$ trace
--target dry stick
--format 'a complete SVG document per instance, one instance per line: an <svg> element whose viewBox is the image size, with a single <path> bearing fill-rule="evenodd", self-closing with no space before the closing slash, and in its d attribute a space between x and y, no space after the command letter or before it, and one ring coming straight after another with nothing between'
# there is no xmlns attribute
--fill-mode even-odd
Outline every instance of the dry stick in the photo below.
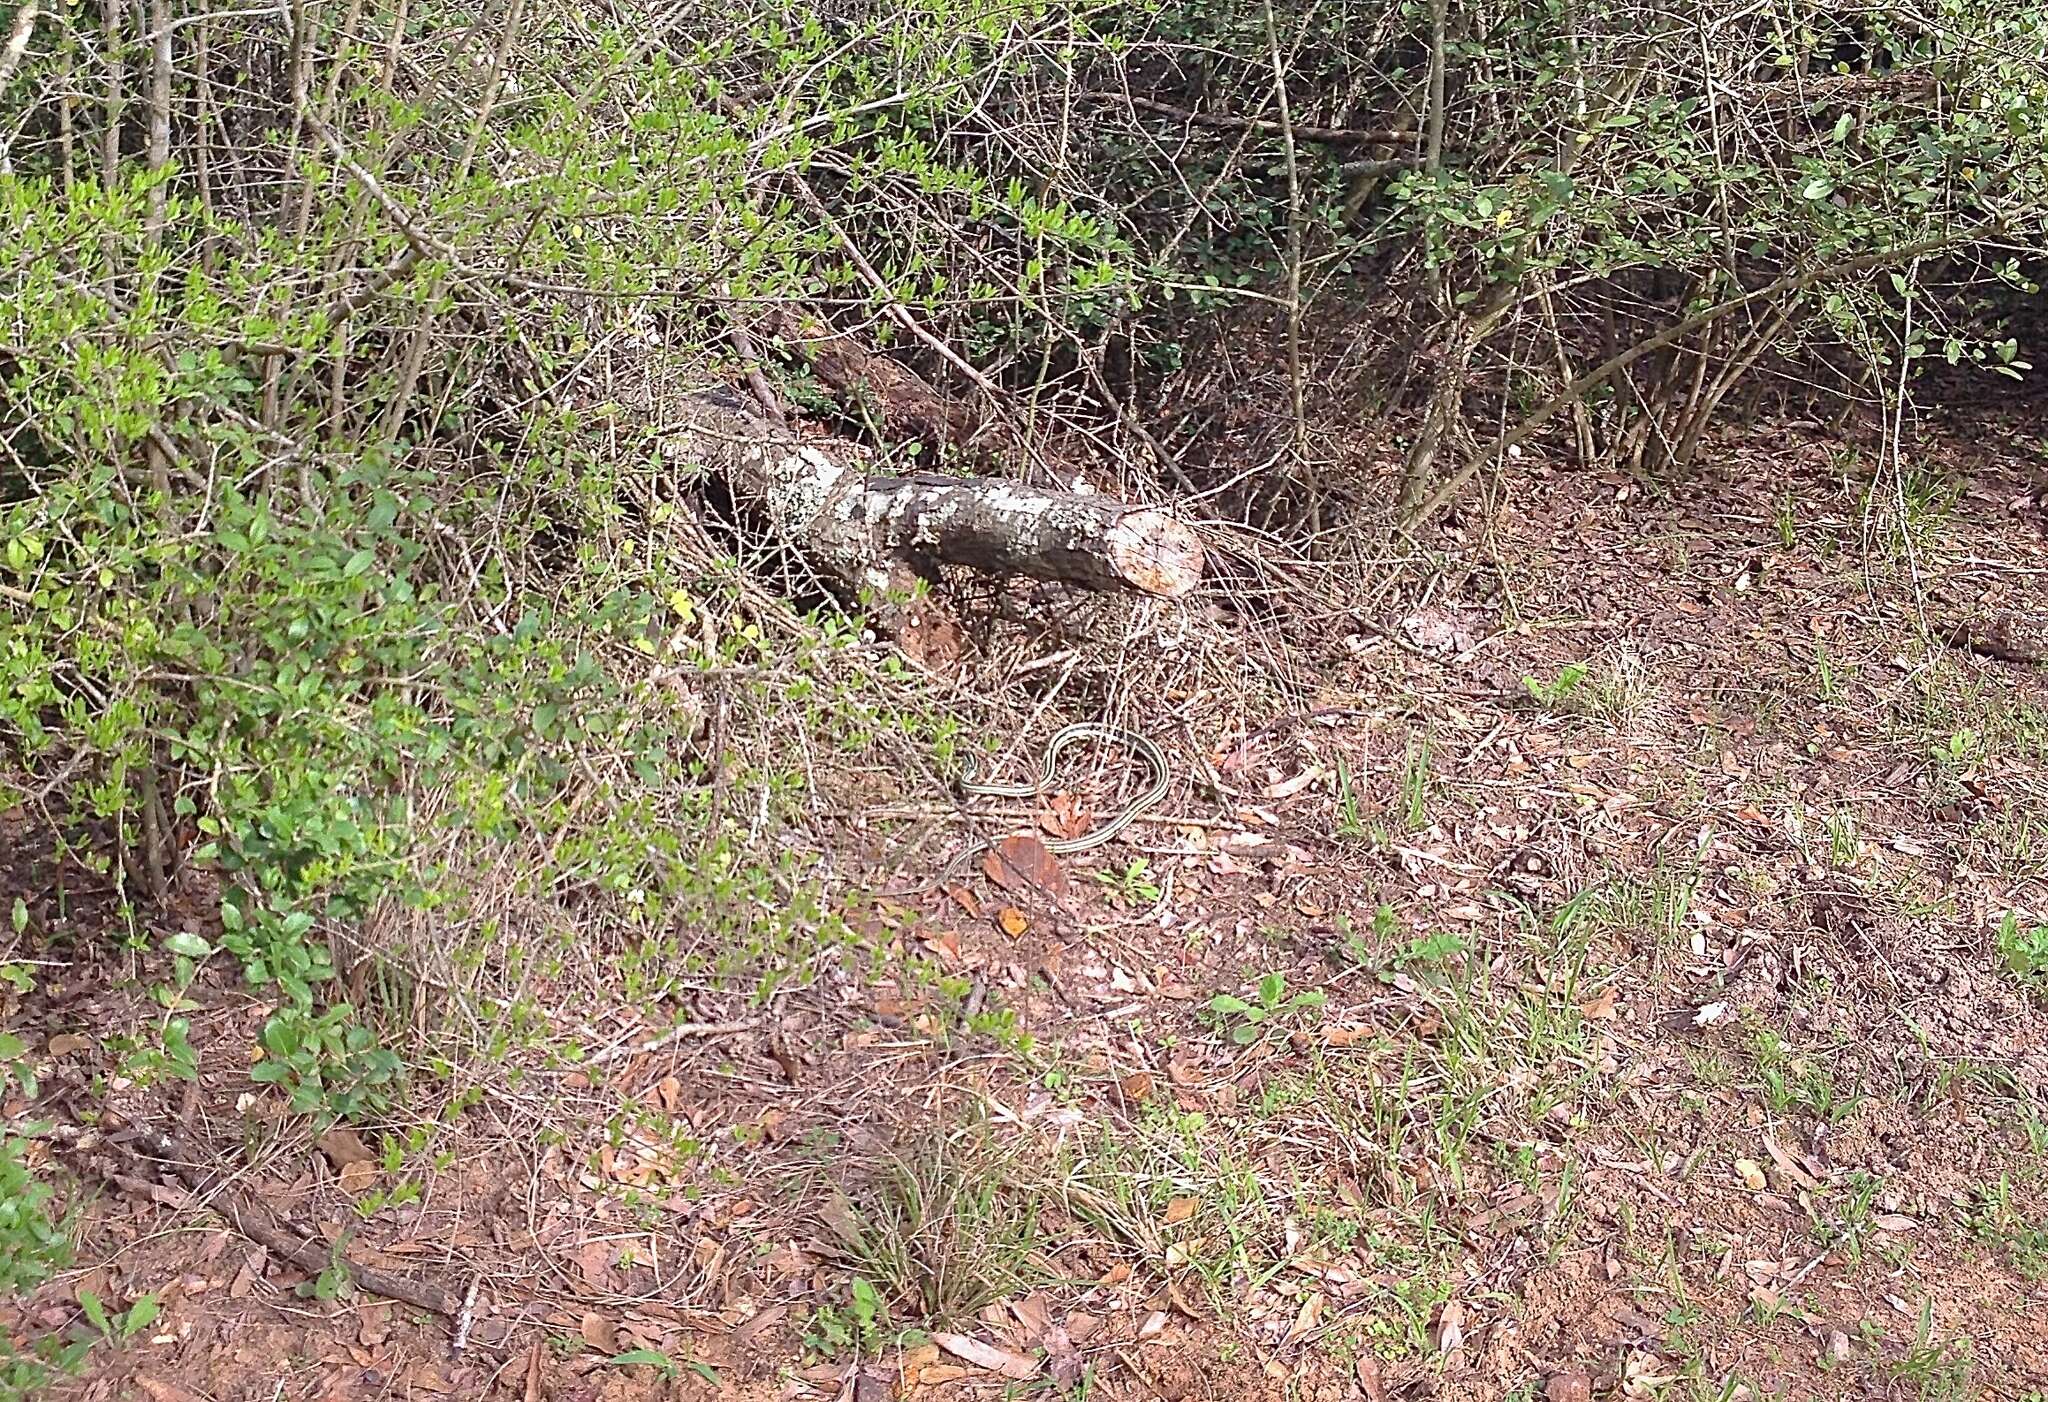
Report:
<svg viewBox="0 0 2048 1402"><path fill-rule="evenodd" d="M1421 524L1450 501L1486 465L1533 436L1556 414L1578 401L1587 392L1651 354L1724 317L1789 292L1799 292L1820 282L1919 258L1981 240L2002 228L2002 221L1987 221L1953 235L1933 237L1894 249L1853 257L1795 274L1787 274L1755 290L1706 309L1638 343L1583 374L1508 431L1500 435L1485 455L1474 455L1409 514L1409 527Z"/></svg>
<svg viewBox="0 0 2048 1402"><path fill-rule="evenodd" d="M1431 44L1429 65L1424 167L1430 175L1440 173L1445 123L1445 84L1446 56L1445 52L1448 0L1433 0L1431 15Z"/></svg>
<svg viewBox="0 0 2048 1402"><path fill-rule="evenodd" d="M685 1022L677 1024L659 1035L638 1043L627 1043L614 1047L583 1063L587 1067L606 1065L629 1056L649 1054L684 1038L725 1036L751 1030L761 1025L757 1018L730 1022L710 1023Z"/></svg>
<svg viewBox="0 0 2048 1402"><path fill-rule="evenodd" d="M1304 399L1304 375L1301 351L1302 306L1301 297L1301 270L1303 254L1302 215L1296 151L1285 72L1271 0L1266 0L1263 11L1285 162L1289 202L1288 210L1286 283L1287 289L1287 354L1297 467L1308 496L1308 523L1311 543L1321 533L1321 486L1311 458Z"/></svg>
<svg viewBox="0 0 2048 1402"><path fill-rule="evenodd" d="M193 1205L203 1205L224 1219L237 1232L314 1275L336 1268L342 1269L359 1289L453 1318L459 1307L451 1293L436 1284L398 1276L351 1261L336 1248L310 1240L280 1226L266 1210L233 1188L220 1187L210 1192L200 1182L197 1153L173 1137L137 1128L132 1139L169 1172L190 1184L196 1196ZM102 1170L87 1160L88 1167L117 1186L161 1202L154 1186Z"/></svg>
<svg viewBox="0 0 2048 1402"><path fill-rule="evenodd" d="M1135 109L1173 117L1193 125L1218 130L1251 132L1260 134L1286 136L1290 139L1330 145L1361 145L1403 141L1413 135L1393 129L1376 129L1292 126L1288 122L1199 112L1155 100L1122 93L1085 92L1076 95L1085 100L1123 104Z"/></svg>
<svg viewBox="0 0 2048 1402"><path fill-rule="evenodd" d="M17 12L4 48L0 48L0 89L4 89L11 80L24 54L39 14L38 0L25 0ZM4 138L0 138L0 166L4 166L6 158L6 146Z"/></svg>
<svg viewBox="0 0 2048 1402"><path fill-rule="evenodd" d="M750 332L730 305L730 285L721 288L721 292L728 300L724 308L730 336L742 360L742 372L764 415L779 428L787 430L788 424L779 401L763 373L761 356Z"/></svg>
<svg viewBox="0 0 2048 1402"><path fill-rule="evenodd" d="M883 300L888 312L907 331L966 377L998 407L1003 401L1000 391L980 372L943 341L923 327L902 303L801 174L791 170L790 176L804 202L840 244L857 270Z"/></svg>
<svg viewBox="0 0 2048 1402"><path fill-rule="evenodd" d="M107 67L104 83L105 126L102 132L101 152L102 164L102 188L111 190L116 185L120 155L120 129L125 102L122 61L119 42L122 0L102 0L102 16L104 56Z"/></svg>
<svg viewBox="0 0 2048 1402"><path fill-rule="evenodd" d="M381 418L380 432L387 437L395 435L410 405L437 318L435 307L445 282L445 274L437 273L430 284L400 368L400 377ZM468 178L503 85L510 50L518 34L523 14L523 0L509 0L504 26L494 50L486 87L463 147L450 186L459 188Z"/></svg>

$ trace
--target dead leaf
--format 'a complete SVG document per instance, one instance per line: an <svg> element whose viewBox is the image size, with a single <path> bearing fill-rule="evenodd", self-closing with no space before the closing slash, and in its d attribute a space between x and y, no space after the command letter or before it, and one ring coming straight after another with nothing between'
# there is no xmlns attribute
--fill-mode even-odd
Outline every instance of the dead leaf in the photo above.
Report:
<svg viewBox="0 0 2048 1402"><path fill-rule="evenodd" d="M1611 985L1594 998L1578 1005L1583 1018L1589 1021L1606 1021L1615 1019L1618 990Z"/></svg>
<svg viewBox="0 0 2048 1402"><path fill-rule="evenodd" d="M1322 777L1322 771L1319 766L1312 765L1301 773L1289 779L1277 782L1267 787L1262 793L1265 798L1275 800L1289 798L1303 791Z"/></svg>
<svg viewBox="0 0 2048 1402"><path fill-rule="evenodd" d="M595 1294L610 1294L616 1288L611 1268L611 1249L609 1243L599 1240L584 1242L570 1253L587 1287Z"/></svg>
<svg viewBox="0 0 2048 1402"><path fill-rule="evenodd" d="M946 894L962 907L963 911L971 918L976 918L980 915L982 907L980 900L971 889L961 884L953 884L944 888Z"/></svg>
<svg viewBox="0 0 2048 1402"><path fill-rule="evenodd" d="M1439 1311L1437 1344L1440 1352L1448 1354L1459 1348L1464 1340L1465 1307L1459 1302L1454 1300L1445 1303Z"/></svg>
<svg viewBox="0 0 2048 1402"><path fill-rule="evenodd" d="M1291 1344L1300 1342L1314 1330L1320 1321L1326 1302L1326 1296L1320 1291L1313 1291L1305 1298L1296 1317L1285 1338L1285 1342Z"/></svg>
<svg viewBox="0 0 2048 1402"><path fill-rule="evenodd" d="M1058 896L1067 894L1068 886L1065 872L1053 855L1038 838L1025 834L1016 834L1001 840L983 858L983 869L989 879L1006 890L1036 889Z"/></svg>
<svg viewBox="0 0 2048 1402"><path fill-rule="evenodd" d="M1369 1354L1361 1354L1355 1363L1354 1372L1365 1402L1386 1402L1387 1397L1381 1364L1377 1358Z"/></svg>
<svg viewBox="0 0 2048 1402"><path fill-rule="evenodd" d="M1823 1185L1802 1167L1769 1134L1764 1134L1762 1142L1773 1161L1783 1174L1798 1187L1811 1191L1820 1191Z"/></svg>
<svg viewBox="0 0 2048 1402"><path fill-rule="evenodd" d="M408 1382L414 1389L444 1395L456 1392L456 1384L442 1370L438 1365L426 1361L422 1361L413 1365L405 1375Z"/></svg>
<svg viewBox="0 0 2048 1402"><path fill-rule="evenodd" d="M1552 1376L1547 1382L1544 1395L1547 1402L1591 1402L1591 1381L1587 1374L1577 1371L1566 1371Z"/></svg>
<svg viewBox="0 0 2048 1402"><path fill-rule="evenodd" d="M239 1269L228 1287L228 1293L231 1299L241 1299L246 1297L262 1277L267 1263L268 1251L259 1246L254 1248L245 1256Z"/></svg>
<svg viewBox="0 0 2048 1402"><path fill-rule="evenodd" d="M154 1402L201 1402L197 1395L173 1383L158 1380L144 1374L138 1374L133 1381Z"/></svg>
<svg viewBox="0 0 2048 1402"><path fill-rule="evenodd" d="M370 1162L355 1161L342 1166L338 1175L339 1183L343 1190L352 1194L364 1192L375 1182L378 1175L376 1166Z"/></svg>
<svg viewBox="0 0 2048 1402"><path fill-rule="evenodd" d="M996 912L996 924L1003 933L1014 938L1022 935L1029 927L1028 918L1015 906L1004 906Z"/></svg>
<svg viewBox="0 0 2048 1402"><path fill-rule="evenodd" d="M1062 1390L1071 1391L1081 1383L1086 1373L1085 1363L1065 1328L1052 1324L1043 1336L1046 1358L1053 1379Z"/></svg>
<svg viewBox="0 0 2048 1402"><path fill-rule="evenodd" d="M523 1402L540 1402L542 1374L542 1347L540 1339L536 1337L530 1346L526 1363Z"/></svg>
<svg viewBox="0 0 2048 1402"><path fill-rule="evenodd" d="M933 1332L931 1340L947 1352L975 1366L1014 1380L1026 1380L1036 1376L1040 1370L1040 1363L1036 1359L965 1336L943 1332Z"/></svg>
<svg viewBox="0 0 2048 1402"><path fill-rule="evenodd" d="M1761 1166L1753 1160L1745 1158L1738 1158L1734 1165L1737 1175L1746 1186L1753 1191L1764 1191L1768 1185L1767 1177Z"/></svg>
<svg viewBox="0 0 2048 1402"><path fill-rule="evenodd" d="M1069 839L1081 836L1093 827L1093 815L1076 795L1069 793L1059 793L1048 799L1047 811L1040 819L1040 826L1054 838Z"/></svg>
<svg viewBox="0 0 2048 1402"><path fill-rule="evenodd" d="M355 1163L378 1163L378 1155L368 1147L356 1132L346 1127L337 1127L320 1136L316 1144L337 1171Z"/></svg>
<svg viewBox="0 0 2048 1402"><path fill-rule="evenodd" d="M1164 1224L1170 1226L1181 1224L1193 1218L1199 1209L1199 1199L1191 1197L1177 1197L1169 1201L1162 1219Z"/></svg>
<svg viewBox="0 0 2048 1402"><path fill-rule="evenodd" d="M600 1352L608 1354L616 1352L617 1336L615 1325L601 1315L594 1312L586 1312L582 1318L579 1332L586 1343Z"/></svg>

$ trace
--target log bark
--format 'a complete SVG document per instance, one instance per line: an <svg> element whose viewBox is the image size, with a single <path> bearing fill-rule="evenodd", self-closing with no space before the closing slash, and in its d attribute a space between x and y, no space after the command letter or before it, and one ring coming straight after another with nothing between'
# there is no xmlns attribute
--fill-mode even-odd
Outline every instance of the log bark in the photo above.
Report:
<svg viewBox="0 0 2048 1402"><path fill-rule="evenodd" d="M1168 598L1184 597L1197 586L1203 569L1202 549L1192 529L1163 512L1097 496L1044 491L1005 479L867 474L860 450L850 445L807 443L747 411L735 398L705 396L691 402L675 453L724 478L736 500L758 511L781 540L809 558L821 571L858 590L890 594L943 562L997 575L1025 576L1095 590L1118 590Z"/></svg>

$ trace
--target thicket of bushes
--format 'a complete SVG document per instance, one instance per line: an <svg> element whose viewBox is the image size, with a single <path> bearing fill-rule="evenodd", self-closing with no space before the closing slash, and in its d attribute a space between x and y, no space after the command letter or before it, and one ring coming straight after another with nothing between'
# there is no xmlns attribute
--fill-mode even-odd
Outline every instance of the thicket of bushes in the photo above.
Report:
<svg viewBox="0 0 2048 1402"><path fill-rule="evenodd" d="M604 919L653 939L682 909L731 946L761 950L824 914L793 898L797 864L763 857L761 821L735 812L704 734L709 679L741 674L760 726L817 724L857 742L886 706L827 642L788 668L660 455L664 402L731 373L730 327L796 306L907 359L969 401L982 393L903 328L913 322L988 377L1008 414L1126 445L1162 493L1241 473L1165 422L1188 357L1259 331L1236 388L1266 398L1271 454L1247 501L1308 503L1296 522L1352 530L1390 495L1432 510L1469 474L1535 437L1646 468L1686 464L1718 409L1777 374L1896 407L1916 358L2023 365L1981 295L2023 286L2048 202L2048 7L1939 0L1918 7L1508 2L1108 4L1007 0L645 8L508 0L481 11L428 0L353 0L214 12L181 0L16 7L0 77L0 808L26 804L142 901L161 896L180 863L213 863L228 877L221 945L278 998L266 1071L320 1113L374 1112L400 1072L337 995L330 936L394 908L457 921L463 873L496 844L528 843L532 897L599 901ZM1404 483L1343 481L1324 462L1322 415L1367 403L1417 423ZM801 767L762 762L763 811L800 805Z"/></svg>

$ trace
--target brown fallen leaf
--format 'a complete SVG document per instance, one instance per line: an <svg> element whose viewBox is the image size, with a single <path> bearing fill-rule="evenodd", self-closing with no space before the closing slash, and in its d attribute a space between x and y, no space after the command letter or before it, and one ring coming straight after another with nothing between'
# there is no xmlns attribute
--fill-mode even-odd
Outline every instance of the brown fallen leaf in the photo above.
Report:
<svg viewBox="0 0 2048 1402"><path fill-rule="evenodd" d="M1618 996L1617 988L1610 986L1594 998L1579 1005L1579 1010L1585 1019L1591 1021L1602 1021L1613 1020L1617 1017L1616 1008Z"/></svg>
<svg viewBox="0 0 2048 1402"><path fill-rule="evenodd" d="M1007 890L1037 889L1056 896L1068 894L1067 874L1041 840L1027 834L1017 834L1003 839L988 851L983 860L983 869L991 881Z"/></svg>
<svg viewBox="0 0 2048 1402"><path fill-rule="evenodd" d="M582 1318L579 1332L586 1343L600 1352L608 1354L616 1352L617 1336L615 1325L596 1312L586 1312Z"/></svg>
<svg viewBox="0 0 2048 1402"><path fill-rule="evenodd" d="M1764 1191L1768 1185L1767 1177L1761 1166L1753 1160L1745 1158L1738 1158L1734 1165L1737 1176L1751 1191Z"/></svg>
<svg viewBox="0 0 2048 1402"><path fill-rule="evenodd" d="M338 1175L338 1181L343 1190L352 1193L360 1193L368 1190L378 1177L376 1165L367 1162L355 1161L342 1166Z"/></svg>
<svg viewBox="0 0 2048 1402"><path fill-rule="evenodd" d="M1192 1219L1199 1209L1199 1199L1191 1197L1178 1197L1170 1200L1163 1215L1163 1223L1169 1226L1178 1225Z"/></svg>
<svg viewBox="0 0 2048 1402"><path fill-rule="evenodd" d="M1039 1360L966 1336L943 1332L933 1332L930 1340L947 1352L975 1366L1011 1379L1021 1381L1035 1377L1041 1369Z"/></svg>
<svg viewBox="0 0 2048 1402"><path fill-rule="evenodd" d="M144 1374L137 1374L133 1382L154 1402L201 1402L197 1395L173 1383L159 1380Z"/></svg>
<svg viewBox="0 0 2048 1402"><path fill-rule="evenodd" d="M541 1392L543 1359L541 1341L537 1336L529 1347L526 1364L523 1402L540 1402Z"/></svg>
<svg viewBox="0 0 2048 1402"><path fill-rule="evenodd" d="M1460 1302L1453 1300L1444 1303L1439 1312L1437 1326L1439 1351L1448 1354L1459 1348L1464 1341L1465 1308Z"/></svg>
<svg viewBox="0 0 2048 1402"><path fill-rule="evenodd" d="M1048 1328L1043 1337L1047 1363L1055 1383L1064 1391L1071 1391L1083 1381L1086 1370L1084 1360L1064 1327L1053 1325Z"/></svg>
<svg viewBox="0 0 2048 1402"><path fill-rule="evenodd" d="M1075 794L1060 792L1049 799L1046 813L1040 817L1040 826L1054 838L1070 839L1081 836L1093 826L1093 816Z"/></svg>
<svg viewBox="0 0 2048 1402"><path fill-rule="evenodd" d="M1374 1355L1362 1354L1355 1363L1354 1372L1365 1402L1386 1402L1387 1397L1381 1363Z"/></svg>
<svg viewBox="0 0 2048 1402"><path fill-rule="evenodd" d="M1290 1344L1299 1343L1309 1335L1319 1324L1326 1302L1326 1296L1320 1291L1313 1291L1305 1298L1299 1311L1283 1342Z"/></svg>
<svg viewBox="0 0 2048 1402"><path fill-rule="evenodd" d="M411 1387L418 1390L443 1395L451 1394L456 1391L456 1383L435 1364L425 1360L413 1365L405 1374L406 1380Z"/></svg>
<svg viewBox="0 0 2048 1402"><path fill-rule="evenodd" d="M336 1127L319 1137L316 1144L337 1171L355 1163L376 1164L379 1156L370 1149L356 1132L346 1127Z"/></svg>
<svg viewBox="0 0 2048 1402"><path fill-rule="evenodd" d="M1769 1134L1765 1134L1762 1141L1771 1158L1786 1178L1799 1187L1811 1191L1820 1191L1823 1185L1809 1173Z"/></svg>
<svg viewBox="0 0 2048 1402"><path fill-rule="evenodd" d="M616 1287L611 1267L612 1251L610 1244L601 1240L591 1240L583 1243L569 1253L588 1289L597 1294L611 1294Z"/></svg>
<svg viewBox="0 0 2048 1402"><path fill-rule="evenodd" d="M998 927L1004 934L1014 937L1021 936L1029 927L1028 918L1015 906L1006 906L997 910L995 919Z"/></svg>
<svg viewBox="0 0 2048 1402"><path fill-rule="evenodd" d="M1583 1372L1571 1370L1553 1375L1547 1382L1544 1395L1547 1402L1591 1402L1591 1379Z"/></svg>

